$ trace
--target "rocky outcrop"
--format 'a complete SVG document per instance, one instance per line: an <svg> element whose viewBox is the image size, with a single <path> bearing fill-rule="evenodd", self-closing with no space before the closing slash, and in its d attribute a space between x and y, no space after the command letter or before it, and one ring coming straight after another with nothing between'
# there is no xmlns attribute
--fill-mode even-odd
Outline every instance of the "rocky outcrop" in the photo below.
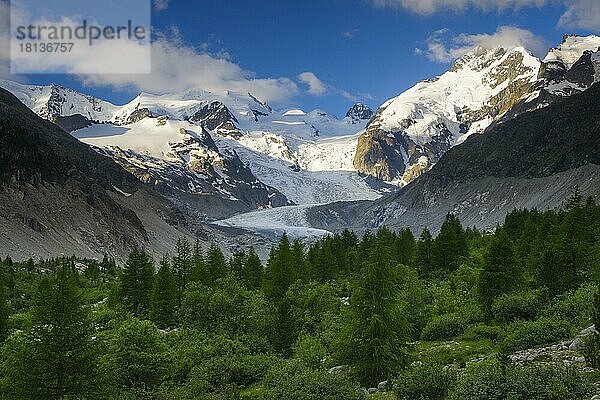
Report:
<svg viewBox="0 0 600 400"><path fill-rule="evenodd" d="M345 117L350 118L353 124L357 124L365 120L370 120L373 115L373 110L366 105L361 103L355 103L346 113Z"/></svg>
<svg viewBox="0 0 600 400"><path fill-rule="evenodd" d="M238 120L222 102L215 101L206 105L196 112L189 120L193 123L203 126L206 130L213 131L222 136L238 139L242 136L242 132L237 127Z"/></svg>
<svg viewBox="0 0 600 400"><path fill-rule="evenodd" d="M61 128L67 132L72 132L79 129L90 126L93 122L84 116L80 114L74 114L76 115L64 116L58 116L52 121Z"/></svg>
<svg viewBox="0 0 600 400"><path fill-rule="evenodd" d="M154 116L148 108L140 108L142 109L137 109L132 112L126 119L124 124L127 125L135 123L145 118L151 118Z"/></svg>
<svg viewBox="0 0 600 400"><path fill-rule="evenodd" d="M354 159L354 166L359 172L387 182L394 182L402 185L411 181L427 170L430 164L438 161L440 155L449 149L452 144L452 134L445 125L441 124L436 126L438 133L433 136L433 140L422 145L418 145L412 138L401 131L388 132L376 123L371 123L359 138ZM403 126L410 126L412 121L406 120Z"/></svg>

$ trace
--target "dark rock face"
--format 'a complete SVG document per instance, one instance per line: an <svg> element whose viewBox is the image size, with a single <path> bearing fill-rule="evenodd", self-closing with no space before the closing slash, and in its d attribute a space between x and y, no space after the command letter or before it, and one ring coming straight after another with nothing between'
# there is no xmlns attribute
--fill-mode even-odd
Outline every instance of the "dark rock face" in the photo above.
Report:
<svg viewBox="0 0 600 400"><path fill-rule="evenodd" d="M241 132L237 127L238 120L222 102L215 101L204 106L190 118L190 122L200 125L209 130L217 133L223 136L229 136L236 139L242 136Z"/></svg>
<svg viewBox="0 0 600 400"><path fill-rule="evenodd" d="M565 75L565 79L572 83L580 85L583 87L588 87L594 83L594 76L595 72L594 67L592 63L591 57L592 53L591 51L585 51L581 58L573 65Z"/></svg>
<svg viewBox="0 0 600 400"><path fill-rule="evenodd" d="M69 116L57 116L55 121L56 125L57 125L67 132L72 132L76 130L84 128L92 125L93 121L80 114L77 114Z"/></svg>
<svg viewBox="0 0 600 400"><path fill-rule="evenodd" d="M560 61L543 62L541 66L537 81L532 90L539 90L538 96L532 100L523 100L515 105L504 115L500 121L508 120L526 112L545 107L565 97L580 93L586 90L593 84L598 66L593 64L592 57L593 52L585 51L578 61L569 69ZM554 88L556 86L560 87L558 89Z"/></svg>
<svg viewBox="0 0 600 400"><path fill-rule="evenodd" d="M543 79L549 82L561 82L564 78L567 72L567 68L562 62L558 61L552 61L550 62L546 62L541 65L538 76L538 79Z"/></svg>
<svg viewBox="0 0 600 400"><path fill-rule="evenodd" d="M151 118L154 116L148 108L140 108L142 109L137 109L132 112L127 118L125 122L125 125L132 124L137 122L147 117Z"/></svg>
<svg viewBox="0 0 600 400"><path fill-rule="evenodd" d="M364 120L370 120L374 113L372 109L365 105L361 103L355 103L347 112L345 116L351 118L353 124L359 123Z"/></svg>

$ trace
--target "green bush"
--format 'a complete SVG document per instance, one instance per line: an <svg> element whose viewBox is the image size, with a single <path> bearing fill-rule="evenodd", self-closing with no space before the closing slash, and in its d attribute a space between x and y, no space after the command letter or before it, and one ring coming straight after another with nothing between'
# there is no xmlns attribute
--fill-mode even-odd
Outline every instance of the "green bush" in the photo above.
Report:
<svg viewBox="0 0 600 400"><path fill-rule="evenodd" d="M317 369L323 366L324 361L326 357L326 350L320 341L312 336L304 334L300 336L293 346L292 348L293 354L293 358L303 361L308 366L314 369Z"/></svg>
<svg viewBox="0 0 600 400"><path fill-rule="evenodd" d="M534 366L521 368L510 365L502 365L498 360L492 359L471 366L459 380L448 398L452 400L502 400L506 399L517 400L585 400L590 393L591 386L588 381L579 373L575 370L558 366Z"/></svg>
<svg viewBox="0 0 600 400"><path fill-rule="evenodd" d="M556 317L546 317L533 321L517 321L508 325L506 328L507 334L500 347L505 351L510 352L551 344L569 338L572 333L572 325L570 321L561 319Z"/></svg>
<svg viewBox="0 0 600 400"><path fill-rule="evenodd" d="M231 336L247 334L267 338L273 334L273 326L275 322L275 311L262 292L250 291L244 288L241 283L232 277L227 277L220 280L217 286L213 288L194 283L187 286L180 309L182 324L185 329L194 329Z"/></svg>
<svg viewBox="0 0 600 400"><path fill-rule="evenodd" d="M213 357L206 360L196 367L191 371L188 386L193 393L202 394L221 392L230 392L232 388L247 388L260 382L270 369L279 364L280 359L275 356L261 355L243 355L241 356L233 356Z"/></svg>
<svg viewBox="0 0 600 400"><path fill-rule="evenodd" d="M468 301L462 304L461 304L457 311L460 316L466 325L484 322L486 319L486 313L484 309L479 302L475 301Z"/></svg>
<svg viewBox="0 0 600 400"><path fill-rule="evenodd" d="M181 330L164 336L163 339L169 351L169 357L170 361L167 367L167 378L172 381L183 382L188 380L192 370L212 358L233 356L238 357L252 354L251 349L237 338L233 340L222 335L212 335L204 332L189 330Z"/></svg>
<svg viewBox="0 0 600 400"><path fill-rule="evenodd" d="M590 325L594 310L591 306L594 302L594 296L597 291L596 285L586 284L575 290L570 291L555 298L551 305L542 312L541 316L554 316L569 321L574 328L573 334Z"/></svg>
<svg viewBox="0 0 600 400"><path fill-rule="evenodd" d="M464 321L460 315L456 313L451 313L435 317L427 323L422 332L421 337L424 340L433 341L435 340L450 339L454 338L464 332L466 325Z"/></svg>
<svg viewBox="0 0 600 400"><path fill-rule="evenodd" d="M540 291L525 290L527 291L524 291L509 293L501 295L493 301L491 310L494 317L499 320L505 322L509 322L517 320L532 320L536 318L542 306L542 297Z"/></svg>
<svg viewBox="0 0 600 400"><path fill-rule="evenodd" d="M435 364L425 364L417 367L408 368L401 373L394 382L393 389L399 400L442 400L446 398L449 392L455 384L457 379L457 374L455 370L451 369L444 369L443 365Z"/></svg>
<svg viewBox="0 0 600 400"><path fill-rule="evenodd" d="M495 325L478 324L469 326L461 336L461 340L474 340L487 339L491 340L495 342L504 335L504 327Z"/></svg>
<svg viewBox="0 0 600 400"><path fill-rule="evenodd" d="M264 396L264 400L361 400L365 398L364 393L358 383L351 380L347 374L338 374L332 375L323 370L313 370L301 362L295 361L291 361L277 366L271 369L263 381L265 389Z"/></svg>
<svg viewBox="0 0 600 400"><path fill-rule="evenodd" d="M600 335L596 334L591 334L585 338L583 353L584 356L588 365L593 368L596 369L600 368Z"/></svg>

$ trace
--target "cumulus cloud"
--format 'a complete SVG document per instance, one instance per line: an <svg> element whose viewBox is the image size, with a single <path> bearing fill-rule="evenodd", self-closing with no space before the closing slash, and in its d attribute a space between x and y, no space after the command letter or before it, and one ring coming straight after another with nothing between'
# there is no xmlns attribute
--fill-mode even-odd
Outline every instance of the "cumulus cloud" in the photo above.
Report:
<svg viewBox="0 0 600 400"><path fill-rule="evenodd" d="M327 85L320 80L313 72L307 72L303 72L298 75L298 80L308 86L308 92L312 95L318 96L323 95L328 91Z"/></svg>
<svg viewBox="0 0 600 400"><path fill-rule="evenodd" d="M109 86L118 89L124 87L131 87L145 92L160 93L176 92L192 89L199 88L218 93L229 91L241 93L251 92L255 95L267 101L277 102L286 100L299 93L298 86L291 80L285 77L277 78L255 78L253 73L246 71L230 60L223 58L218 58L210 54L201 52L178 41L167 38L160 38L152 43L151 52L151 72L147 74L103 74L81 75L80 79L87 85L98 86Z"/></svg>
<svg viewBox="0 0 600 400"><path fill-rule="evenodd" d="M544 39L527 30L512 26L501 26L493 34L468 34L464 33L452 36L450 31L446 29L439 30L433 33L427 40L427 48L423 49L419 48L415 49L415 54L425 56L430 60L435 62L446 63L451 62L462 56L476 47L490 48L501 47L507 49L511 49L517 47L523 47L529 50L538 56L543 56L550 44Z"/></svg>
<svg viewBox="0 0 600 400"><path fill-rule="evenodd" d="M558 25L566 28L576 28L596 31L596 32L600 31L600 0L578 0L574 1L568 2L566 12L561 17Z"/></svg>

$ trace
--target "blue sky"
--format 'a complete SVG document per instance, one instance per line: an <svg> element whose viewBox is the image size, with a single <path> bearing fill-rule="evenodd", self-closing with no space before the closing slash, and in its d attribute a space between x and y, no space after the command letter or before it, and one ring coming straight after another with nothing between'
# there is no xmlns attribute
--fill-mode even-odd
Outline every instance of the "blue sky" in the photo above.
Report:
<svg viewBox="0 0 600 400"><path fill-rule="evenodd" d="M521 41L542 55L548 46L560 43L563 33L589 34L599 32L600 8L596 0L504 0L308 0L304 1L248 0L204 0L198 1L162 0L155 4L152 17L153 27L170 47L185 49L185 58L180 59L177 53L167 51L161 71L173 71L173 76L158 75L150 77L82 77L66 75L31 75L24 77L28 82L42 84L51 82L64 85L120 104L126 102L142 90L152 92L168 91L171 81L174 91L189 86L200 69L203 74L216 77L199 76L198 80L215 90L232 86L231 90L256 90L278 108L297 106L309 110L317 107L339 116L355 101L362 101L374 108L421 80L442 73L448 68L451 59L475 44L498 43ZM598 12L597 18L581 19L584 13ZM183 64L169 68L168 62L179 63ZM548 4L537 8L534 4Z"/></svg>

